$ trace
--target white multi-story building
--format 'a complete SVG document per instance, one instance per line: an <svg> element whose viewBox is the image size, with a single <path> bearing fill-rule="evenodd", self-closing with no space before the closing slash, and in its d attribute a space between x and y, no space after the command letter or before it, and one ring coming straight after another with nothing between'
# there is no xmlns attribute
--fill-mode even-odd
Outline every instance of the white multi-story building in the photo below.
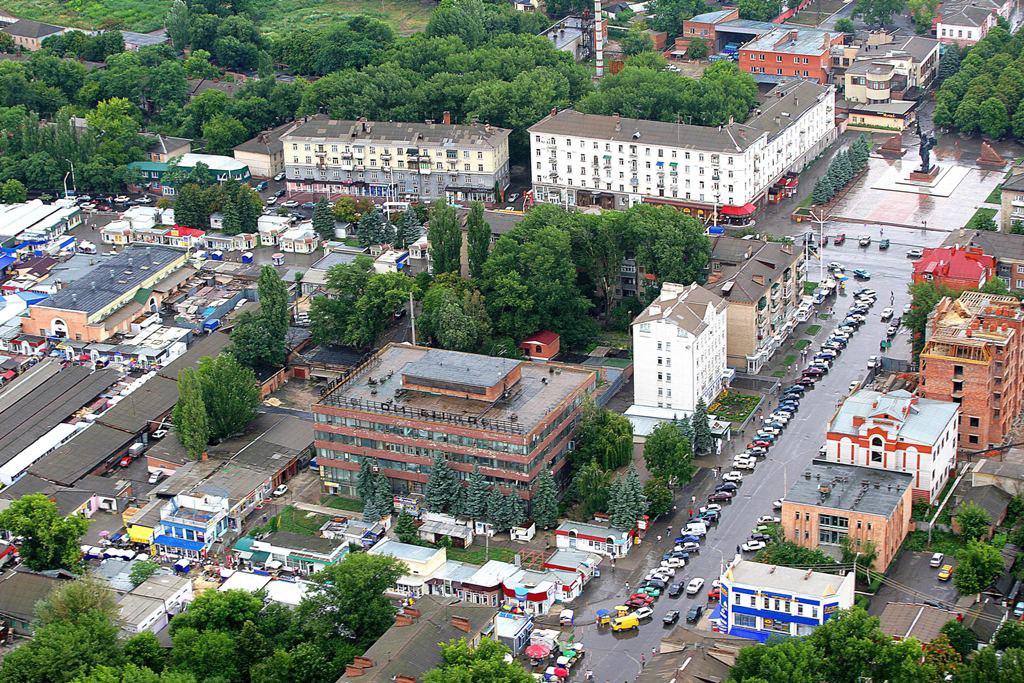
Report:
<svg viewBox="0 0 1024 683"><path fill-rule="evenodd" d="M419 123L329 120L316 117L291 129L281 136L288 192L376 197L394 201L427 201L443 197L451 201L496 201L509 183L509 130L484 124L454 125L446 111L443 122Z"/></svg>
<svg viewBox="0 0 1024 683"><path fill-rule="evenodd" d="M957 44L963 47L973 45L985 37L990 29L997 25L1000 18L1011 22L1011 26L1015 31L1014 12L1016 4L1013 0L948 0L943 2L939 10L935 29L938 40L944 44Z"/></svg>
<svg viewBox="0 0 1024 683"><path fill-rule="evenodd" d="M686 414L691 413L700 399L710 405L721 391L728 372L726 364L727 346L727 303L720 297L697 284L683 285L665 282L659 295L632 323L634 358L634 405L630 413L642 412L644 408L663 408Z"/></svg>
<svg viewBox="0 0 1024 683"><path fill-rule="evenodd" d="M836 139L834 87L798 80L781 84L766 95L748 122L712 127L586 114L571 110L555 111L530 128L532 186L536 201L575 206L595 206L620 209L642 202L671 205L704 218L716 216L743 224L766 199L767 191L788 172L801 170Z"/></svg>
<svg viewBox="0 0 1024 683"><path fill-rule="evenodd" d="M885 393L863 389L846 399L829 422L824 458L832 462L914 474L912 497L932 503L941 492L954 468L958 444L959 406L955 403L916 397L903 390Z"/></svg>
<svg viewBox="0 0 1024 683"><path fill-rule="evenodd" d="M850 608L854 603L854 576L852 572L845 575L831 574L742 560L737 556L725 569L720 578L720 616L717 620L720 630L732 635L764 642L770 636L805 636L834 616L838 610Z"/></svg>

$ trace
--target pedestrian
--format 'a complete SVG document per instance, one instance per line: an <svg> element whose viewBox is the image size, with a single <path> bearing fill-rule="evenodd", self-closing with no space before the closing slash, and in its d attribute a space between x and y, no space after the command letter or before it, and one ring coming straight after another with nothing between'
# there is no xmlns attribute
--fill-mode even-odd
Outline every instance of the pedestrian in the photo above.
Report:
<svg viewBox="0 0 1024 683"><path fill-rule="evenodd" d="M646 661L644 656L641 652L640 658L640 662L642 670L644 668L645 668Z"/></svg>
<svg viewBox="0 0 1024 683"><path fill-rule="evenodd" d="M692 508L689 508L688 511L688 516L691 517L692 517L694 513Z"/></svg>
<svg viewBox="0 0 1024 683"><path fill-rule="evenodd" d="M691 505L695 504L696 500L696 499L695 495L692 495L691 498Z"/></svg>
<svg viewBox="0 0 1024 683"><path fill-rule="evenodd" d="M736 553L739 554L741 549L739 545L737 545L736 548Z"/></svg>
<svg viewBox="0 0 1024 683"><path fill-rule="evenodd" d="M629 581L626 581L625 583L625 587L627 592L629 591L630 585Z"/></svg>
<svg viewBox="0 0 1024 683"><path fill-rule="evenodd" d="M656 654L656 648L652 647L651 649L651 653L652 659Z"/></svg>

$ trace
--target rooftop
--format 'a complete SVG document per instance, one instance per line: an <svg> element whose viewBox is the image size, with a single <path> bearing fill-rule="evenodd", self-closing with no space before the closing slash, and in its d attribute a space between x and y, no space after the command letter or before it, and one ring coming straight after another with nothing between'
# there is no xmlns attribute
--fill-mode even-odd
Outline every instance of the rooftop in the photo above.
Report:
<svg viewBox="0 0 1024 683"><path fill-rule="evenodd" d="M941 247L925 249L922 257L913 263L914 277L920 277L925 276L960 279L983 283L995 267L995 258L985 254L974 248L953 246L955 247Z"/></svg>
<svg viewBox="0 0 1024 683"><path fill-rule="evenodd" d="M712 238L711 261L714 267L706 287L721 294L722 298L729 302L755 303L761 299L786 269L799 262L802 257L800 250L787 243L755 240L747 240L726 236Z"/></svg>
<svg viewBox="0 0 1024 683"><path fill-rule="evenodd" d="M295 122L288 122L270 130L261 132L254 137L234 147L233 150L237 152L260 154L269 154L278 153L283 150L283 145L281 141L281 136L297 125Z"/></svg>
<svg viewBox="0 0 1024 683"><path fill-rule="evenodd" d="M896 431L893 436L900 441L932 446L939 440L951 421L955 420L959 404L916 397L904 390L881 392L865 389L857 392L843 402L829 426L829 432L854 435L859 434L875 426L880 426L888 432ZM861 418L865 421L863 426L854 426L855 418Z"/></svg>
<svg viewBox="0 0 1024 683"><path fill-rule="evenodd" d="M0 28L0 31L7 33L13 36L32 38L44 38L48 36L63 32L65 29L61 27L26 19L19 19L18 21Z"/></svg>
<svg viewBox="0 0 1024 683"><path fill-rule="evenodd" d="M264 543L269 545L292 550L305 551L325 555L329 555L348 542L344 540L329 539L284 531L279 531L270 534L256 542Z"/></svg>
<svg viewBox="0 0 1024 683"><path fill-rule="evenodd" d="M914 479L913 474L829 462L822 460L813 460L803 472L798 475L784 498L784 503L818 506L824 508L857 512L890 518Z"/></svg>
<svg viewBox="0 0 1024 683"><path fill-rule="evenodd" d="M156 272L165 268L177 260L184 260L185 252L171 247L148 245L133 245L126 248L119 254L106 260L101 268L95 269L88 278L69 282L66 286L35 306L65 310L78 311L91 315L107 307L128 293L137 289Z"/></svg>
<svg viewBox="0 0 1024 683"><path fill-rule="evenodd" d="M825 573L761 563L740 559L729 566L724 575L725 579L736 583L766 588L776 588L786 591L823 598L837 594L842 583L847 580L853 581L852 575L846 577Z"/></svg>
<svg viewBox="0 0 1024 683"><path fill-rule="evenodd" d="M832 41L842 38L842 33L826 31L815 28L787 24L760 36L742 47L741 51L752 52L763 52L806 55L818 55L829 52Z"/></svg>
<svg viewBox="0 0 1024 683"><path fill-rule="evenodd" d="M420 144L433 145L484 145L497 147L507 139L511 130L482 124L461 125L455 124L333 120L316 117L299 125L281 137L284 142L336 142L340 140L346 143L357 144L368 142L388 143L415 147Z"/></svg>
<svg viewBox="0 0 1024 683"><path fill-rule="evenodd" d="M124 625L135 627L154 612L163 609L163 602L157 599L131 593L122 596L118 601L120 611L119 618Z"/></svg>
<svg viewBox="0 0 1024 683"><path fill-rule="evenodd" d="M35 616L35 605L57 587L61 580L55 578L27 571L10 571L4 575L0 575L0 615L13 617L21 621L32 621Z"/></svg>
<svg viewBox="0 0 1024 683"><path fill-rule="evenodd" d="M132 44L140 46L150 46L163 44L169 41L168 35L155 35L124 30L121 33L126 44Z"/></svg>
<svg viewBox="0 0 1024 683"><path fill-rule="evenodd" d="M990 476L1024 480L1024 449L1018 448L1012 448L992 457L983 458L975 465L974 472L986 474Z"/></svg>
<svg viewBox="0 0 1024 683"><path fill-rule="evenodd" d="M178 162L179 167L192 168L197 164L202 163L209 167L211 171L241 171L248 168L246 164L228 156L192 153L189 153L182 156Z"/></svg>
<svg viewBox="0 0 1024 683"><path fill-rule="evenodd" d="M390 344L350 374L328 394L321 399L320 404L365 412L414 415L420 422L463 425L481 430L527 435L574 395L592 384L595 376L593 372L574 367L554 364L541 365L527 362L399 344ZM453 383L495 383L517 367L521 370L521 379L491 404L477 400L404 389L403 378L407 376L420 382Z"/></svg>
<svg viewBox="0 0 1024 683"><path fill-rule="evenodd" d="M1002 184L1002 190L1024 191L1024 172L1016 172ZM1016 167L1012 170L1020 171L1020 167ZM996 234L1005 234L1003 233L993 233Z"/></svg>
<svg viewBox="0 0 1024 683"><path fill-rule="evenodd" d="M957 613L928 605L890 602L885 607L880 617L880 627L883 632L901 640L909 638L914 638L925 644L929 643L938 636L943 625L957 617Z"/></svg>
<svg viewBox="0 0 1024 683"><path fill-rule="evenodd" d="M374 555L386 555L404 561L421 563L428 561L438 553L444 552L444 549L437 549L403 543L390 539L385 539L371 548L368 553Z"/></svg>
<svg viewBox="0 0 1024 683"><path fill-rule="evenodd" d="M980 249L986 254L995 257L996 261L1005 260L1015 260L1024 261L1024 235L992 231L973 231L961 229L950 233L942 246L949 248L960 246L965 247L976 247ZM1013 177L1021 179L1019 188L1011 188L1024 191L1024 173ZM1005 183L1002 189L1007 189Z"/></svg>
<svg viewBox="0 0 1024 683"><path fill-rule="evenodd" d="M720 21L734 12L732 8L708 12L707 12L694 16L686 21L698 23L715 23Z"/></svg>
<svg viewBox="0 0 1024 683"><path fill-rule="evenodd" d="M727 308L726 301L695 283L687 286L670 283L664 283L658 298L634 319L633 324L666 319L695 337L701 334L708 326L707 320L709 308L719 313Z"/></svg>

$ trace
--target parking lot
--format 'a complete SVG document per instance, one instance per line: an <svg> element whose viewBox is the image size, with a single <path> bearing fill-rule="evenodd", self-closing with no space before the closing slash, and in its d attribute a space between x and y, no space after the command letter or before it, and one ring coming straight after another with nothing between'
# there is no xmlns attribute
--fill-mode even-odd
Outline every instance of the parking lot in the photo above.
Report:
<svg viewBox="0 0 1024 683"><path fill-rule="evenodd" d="M938 578L939 569L928 565L933 553L925 552L904 552L887 573L887 581L872 598L869 613L878 616L889 602L923 603L931 601L942 607L952 608L956 602L958 595L952 580L942 582ZM953 565L955 575L956 561L954 556L946 555L941 563Z"/></svg>

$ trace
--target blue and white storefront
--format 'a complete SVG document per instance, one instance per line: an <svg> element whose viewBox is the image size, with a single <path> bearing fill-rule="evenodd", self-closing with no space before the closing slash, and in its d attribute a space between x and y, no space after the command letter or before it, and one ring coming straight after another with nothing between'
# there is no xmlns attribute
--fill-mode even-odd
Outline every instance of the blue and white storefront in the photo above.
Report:
<svg viewBox="0 0 1024 683"><path fill-rule="evenodd" d="M736 636L763 642L773 636L805 636L836 614L837 610L850 608L854 602L854 578L852 574L843 575L823 573L764 564L743 560L738 557L725 569L720 579L721 589L720 604L710 617L718 630Z"/></svg>

